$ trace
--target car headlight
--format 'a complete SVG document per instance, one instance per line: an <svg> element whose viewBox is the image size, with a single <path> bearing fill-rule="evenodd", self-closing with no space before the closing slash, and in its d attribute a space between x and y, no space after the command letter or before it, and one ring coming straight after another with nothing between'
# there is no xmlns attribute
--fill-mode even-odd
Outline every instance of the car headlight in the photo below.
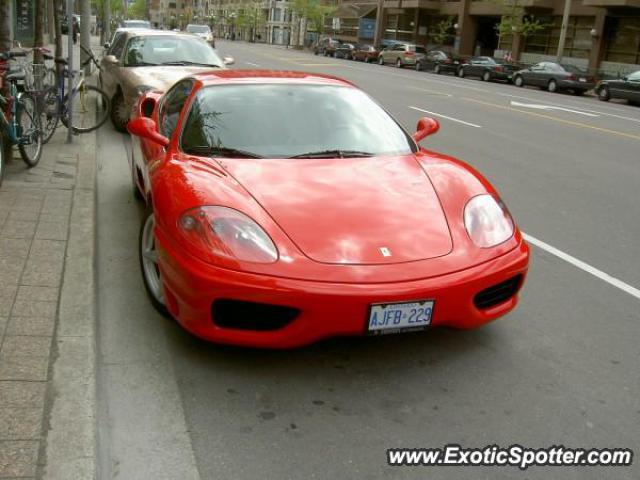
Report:
<svg viewBox="0 0 640 480"><path fill-rule="evenodd" d="M201 206L189 210L182 214L178 223L178 228L185 240L201 255L203 259L214 263L221 259L227 259L239 261L259 263L274 263L278 258L278 251L270 237L256 222L246 215L231 208L219 206Z"/></svg>
<svg viewBox="0 0 640 480"><path fill-rule="evenodd" d="M506 241L513 235L515 230L514 223L508 211L502 202L490 194L484 194L473 197L467 204L464 211L464 221L465 227L472 241L480 248L490 248Z"/></svg>

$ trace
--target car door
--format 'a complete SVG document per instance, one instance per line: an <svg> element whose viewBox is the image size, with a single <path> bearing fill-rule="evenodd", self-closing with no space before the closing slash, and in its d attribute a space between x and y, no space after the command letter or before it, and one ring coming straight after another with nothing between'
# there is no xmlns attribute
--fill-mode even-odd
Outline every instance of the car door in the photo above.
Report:
<svg viewBox="0 0 640 480"><path fill-rule="evenodd" d="M640 70L629 75L627 80L628 90L628 95L627 99L636 102L640 102Z"/></svg>
<svg viewBox="0 0 640 480"><path fill-rule="evenodd" d="M464 70L467 75L474 76L481 76L483 68L485 62L483 57L474 57L469 60L467 67L465 66Z"/></svg>
<svg viewBox="0 0 640 480"><path fill-rule="evenodd" d="M100 83L102 87L111 99L116 92L118 83L118 69L121 68L123 53L125 49L125 45L127 40L127 35L120 35L109 49L109 54L104 57L101 61ZM114 56L116 61L110 61Z"/></svg>
<svg viewBox="0 0 640 480"><path fill-rule="evenodd" d="M544 79L545 75L545 62L544 62L533 65L527 73L526 71L524 76L527 84L538 86L544 85L545 83Z"/></svg>

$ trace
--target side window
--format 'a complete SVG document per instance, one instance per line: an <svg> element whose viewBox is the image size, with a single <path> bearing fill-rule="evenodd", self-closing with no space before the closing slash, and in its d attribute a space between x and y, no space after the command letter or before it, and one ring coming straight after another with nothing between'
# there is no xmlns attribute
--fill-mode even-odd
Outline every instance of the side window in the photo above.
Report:
<svg viewBox="0 0 640 480"><path fill-rule="evenodd" d="M118 37L113 44L110 49L109 52L110 55L113 55L120 60L124 49L124 47L126 40L126 35L122 34L118 36Z"/></svg>
<svg viewBox="0 0 640 480"><path fill-rule="evenodd" d="M159 114L160 130L161 134L168 138L172 137L182 110L193 87L193 80L187 79L175 85L166 95L160 108Z"/></svg>

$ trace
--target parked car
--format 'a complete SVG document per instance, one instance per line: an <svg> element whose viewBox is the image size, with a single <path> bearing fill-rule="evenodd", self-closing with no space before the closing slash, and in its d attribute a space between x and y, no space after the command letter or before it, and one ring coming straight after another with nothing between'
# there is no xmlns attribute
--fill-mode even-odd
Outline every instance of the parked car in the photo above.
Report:
<svg viewBox="0 0 640 480"><path fill-rule="evenodd" d="M270 348L292 348L332 336L385 334L444 326L467 329L480 326L513 310L528 269L529 249L497 191L474 169L459 160L421 148L417 143L440 128L436 119L420 118L415 134L409 134L367 94L345 80L326 75L297 72L241 70L213 71L185 77L164 94L149 90L139 98L127 128L134 137L130 153L131 179L140 199L147 204L138 242L142 278L152 305L195 335L209 341Z"/></svg>
<svg viewBox="0 0 640 480"><path fill-rule="evenodd" d="M378 57L378 64L383 65L389 63L393 63L396 67L401 68L405 66L414 66L423 58L426 53L426 49L424 47L411 44L394 44L381 51Z"/></svg>
<svg viewBox="0 0 640 480"><path fill-rule="evenodd" d="M511 81L515 72L520 68L509 62L485 56L477 56L460 65L457 72L459 77L472 76L480 77L484 81L498 80Z"/></svg>
<svg viewBox="0 0 640 480"><path fill-rule="evenodd" d="M151 29L152 27L150 22L146 20L122 20L120 26L123 28L134 28L147 29Z"/></svg>
<svg viewBox="0 0 640 480"><path fill-rule="evenodd" d="M444 73L449 73L458 74L459 67L465 63L463 59L451 53L441 50L430 50L420 61L416 63L415 68L419 71L423 70L428 71L432 71L437 74Z"/></svg>
<svg viewBox="0 0 640 480"><path fill-rule="evenodd" d="M604 80L599 83L595 89L599 99L605 101L612 99L625 99L630 103L640 103L640 70L633 73L620 79L612 80Z"/></svg>
<svg viewBox="0 0 640 480"><path fill-rule="evenodd" d="M320 40L314 47L314 55L334 56L337 47L341 42L337 39L329 37Z"/></svg>
<svg viewBox="0 0 640 480"><path fill-rule="evenodd" d="M371 45L362 44L358 44L352 54L354 60L359 60L368 63L371 61L377 61L379 55L379 51L375 47Z"/></svg>
<svg viewBox="0 0 640 480"><path fill-rule="evenodd" d="M540 62L526 69L520 70L513 75L513 83L520 88L526 85L537 86L552 92L556 92L564 90L571 90L574 94L579 95L595 87L596 79L592 76L588 75L586 71L573 65L564 64L560 64L552 62Z"/></svg>
<svg viewBox="0 0 640 480"><path fill-rule="evenodd" d="M353 59L353 52L355 48L354 44L348 43L340 43L336 48L334 54L335 58Z"/></svg>
<svg viewBox="0 0 640 480"><path fill-rule="evenodd" d="M131 113L131 109L137 98L143 91L154 89L165 90L182 77L200 71L209 70L213 68L225 68L226 64L232 63L232 59L220 59L214 49L202 39L189 34L156 30L144 30L137 29L124 31L109 49L109 54L102 57L99 81L102 89L106 92L111 100L111 120L116 129L124 132Z"/></svg>
<svg viewBox="0 0 640 480"><path fill-rule="evenodd" d="M203 39L208 43L215 47L215 44L212 31L208 25L188 24L185 30L187 33L191 33Z"/></svg>

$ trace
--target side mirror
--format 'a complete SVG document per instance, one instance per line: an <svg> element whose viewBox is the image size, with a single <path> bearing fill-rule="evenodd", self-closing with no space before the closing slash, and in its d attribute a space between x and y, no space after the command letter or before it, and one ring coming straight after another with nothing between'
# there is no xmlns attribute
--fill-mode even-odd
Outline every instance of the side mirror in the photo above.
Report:
<svg viewBox="0 0 640 480"><path fill-rule="evenodd" d="M103 46L105 50L108 50L110 48L111 44L109 42L105 42Z"/></svg>
<svg viewBox="0 0 640 480"><path fill-rule="evenodd" d="M128 122L127 129L131 134L147 139L163 147L167 147L169 144L169 139L160 134L157 130L155 121L146 117L138 117Z"/></svg>
<svg viewBox="0 0 640 480"><path fill-rule="evenodd" d="M438 131L440 127L439 122L435 119L428 117L423 117L418 120L416 132L411 137L418 143L428 136L434 134Z"/></svg>
<svg viewBox="0 0 640 480"><path fill-rule="evenodd" d="M118 58L113 55L108 55L104 57L104 63L109 64L117 64L118 62Z"/></svg>
<svg viewBox="0 0 640 480"><path fill-rule="evenodd" d="M223 59L224 66L225 65L233 65L235 62L234 58L229 56L225 56Z"/></svg>

